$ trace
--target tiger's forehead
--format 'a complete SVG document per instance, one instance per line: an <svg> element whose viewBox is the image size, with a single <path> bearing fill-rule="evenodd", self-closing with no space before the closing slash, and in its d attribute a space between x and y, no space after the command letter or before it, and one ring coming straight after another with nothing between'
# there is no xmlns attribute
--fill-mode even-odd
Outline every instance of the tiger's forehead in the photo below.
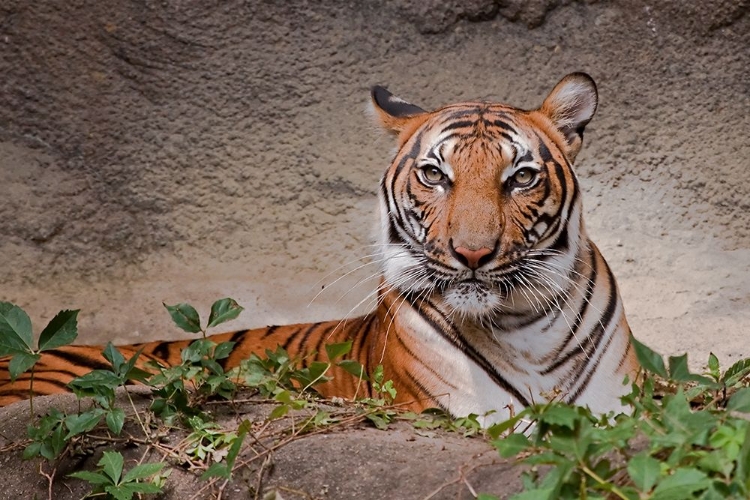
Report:
<svg viewBox="0 0 750 500"><path fill-rule="evenodd" d="M528 157L538 137L530 132L524 116L526 112L498 104L478 103L467 103L439 109L424 125L420 151L422 158L435 160L440 162L483 160L494 163L512 164L521 157Z"/></svg>

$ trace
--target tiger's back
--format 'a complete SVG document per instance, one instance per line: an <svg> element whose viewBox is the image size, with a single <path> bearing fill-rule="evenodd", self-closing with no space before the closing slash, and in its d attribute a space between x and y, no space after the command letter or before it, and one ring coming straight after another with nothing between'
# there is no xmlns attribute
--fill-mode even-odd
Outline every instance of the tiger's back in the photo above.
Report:
<svg viewBox="0 0 750 500"><path fill-rule="evenodd" d="M598 95L590 76L576 72L561 80L537 110L527 111L496 103L466 102L427 112L375 86L372 93L373 109L382 126L396 137L398 150L380 185L379 261L382 265L377 307L368 316L348 320L241 331L212 337L217 341L233 340L238 343L224 366L231 367L247 356L281 344L293 355L310 361L321 358L324 344L352 340L352 357L369 370L380 364L397 389L398 400L416 410L437 406L453 414L492 414L488 422L500 420L530 404L554 398L588 405L601 412L619 409L625 375L634 377L637 367L622 303L614 277L601 254L585 233L580 189L572 164L582 144L583 130L596 110ZM36 393L49 394L66 390L63 382L100 365L99 347L71 347L44 354L33 386ZM125 348L129 354L143 346L143 359L158 359L173 365L188 342L156 342ZM357 380L339 370L320 390L325 395L349 398L362 393ZM0 405L23 398L30 384L27 378L8 384L7 361L0 361Z"/></svg>

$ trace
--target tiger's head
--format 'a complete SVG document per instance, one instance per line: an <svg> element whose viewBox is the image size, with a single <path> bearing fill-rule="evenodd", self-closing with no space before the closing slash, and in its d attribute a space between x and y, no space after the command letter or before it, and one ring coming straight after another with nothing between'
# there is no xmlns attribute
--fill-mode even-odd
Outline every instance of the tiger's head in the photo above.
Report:
<svg viewBox="0 0 750 500"><path fill-rule="evenodd" d="M371 95L375 115L383 127L397 137L398 151L380 184L381 224L380 245L385 288L425 298L439 295L447 306L459 316L481 319L508 311L516 313L533 308L543 299L535 294L553 296L574 269L578 253L587 240L582 223L579 187L571 164L582 146L583 130L596 111L598 95L594 81L585 73L573 73L560 80L538 109L527 111L496 103L468 102L446 106L430 112L396 97L381 87L373 87Z"/></svg>

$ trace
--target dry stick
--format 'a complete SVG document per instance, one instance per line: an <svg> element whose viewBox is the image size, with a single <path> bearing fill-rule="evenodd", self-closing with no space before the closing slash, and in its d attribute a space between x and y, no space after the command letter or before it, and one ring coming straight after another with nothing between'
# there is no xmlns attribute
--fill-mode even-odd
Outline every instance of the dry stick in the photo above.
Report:
<svg viewBox="0 0 750 500"><path fill-rule="evenodd" d="M262 480L265 466L269 463L271 459L271 455L267 455L261 464L258 474L255 491L254 500L258 500L260 493L262 485Z"/></svg>
<svg viewBox="0 0 750 500"><path fill-rule="evenodd" d="M292 442L300 438L299 433L306 427L303 424L295 433L271 447L251 458L238 463L233 467L232 471L248 465L256 460L270 455L271 453ZM386 409L391 409L413 403L411 402L404 403L376 408L367 412L349 417L327 427L306 433L305 437L326 432L334 428L366 418L367 414ZM189 500L196 500L206 490L215 484L218 478L213 478L203 487L196 492ZM312 417L306 419L309 423ZM269 437L274 435L277 433L272 433Z"/></svg>
<svg viewBox="0 0 750 500"><path fill-rule="evenodd" d="M52 490L53 482L55 475L56 471L56 467L52 469L51 473L47 474L43 469L43 462L39 462L39 473L48 479L48 500L53 500Z"/></svg>
<svg viewBox="0 0 750 500"><path fill-rule="evenodd" d="M496 464L494 458L490 463L478 464L474 464L469 467L469 463L465 463L459 467L459 476L452 480L441 485L435 490L423 498L423 500L428 500L436 496L449 486L463 482L467 487L472 495L476 498L477 497L477 493L468 481L466 475L477 469L484 467L488 467ZM480 452L472 456L470 460L473 461L479 458L483 455L490 452L495 452L495 450L485 450L487 451Z"/></svg>
<svg viewBox="0 0 750 500"><path fill-rule="evenodd" d="M310 494L304 491L293 489L286 486L277 486L277 489L301 496L310 500L315 500L315 497L314 497Z"/></svg>
<svg viewBox="0 0 750 500"><path fill-rule="evenodd" d="M221 500L222 495L225 488L229 482L230 478L226 478L223 484L219 487L219 491L218 491L216 500Z"/></svg>
<svg viewBox="0 0 750 500"><path fill-rule="evenodd" d="M107 436L91 435L87 435L91 439L108 442L117 443L134 443L149 447L152 447L177 460L180 462L188 462L190 466L197 469L201 469L201 465L197 464L188 458L179 454L174 449L155 442L151 442L130 436L123 438L115 438Z"/></svg>
<svg viewBox="0 0 750 500"><path fill-rule="evenodd" d="M152 439L148 431L140 417L140 416L135 406L127 387L123 385L124 390L134 412L134 414L140 425L144 433L144 436L148 439Z"/></svg>

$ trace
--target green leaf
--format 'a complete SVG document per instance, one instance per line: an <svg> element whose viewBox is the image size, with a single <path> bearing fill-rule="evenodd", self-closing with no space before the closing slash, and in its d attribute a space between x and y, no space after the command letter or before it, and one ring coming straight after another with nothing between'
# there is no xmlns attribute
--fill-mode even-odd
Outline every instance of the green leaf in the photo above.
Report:
<svg viewBox="0 0 750 500"><path fill-rule="evenodd" d="M730 387L734 385L750 373L750 357L736 362L726 371L722 379L723 383Z"/></svg>
<svg viewBox="0 0 750 500"><path fill-rule="evenodd" d="M708 372L717 382L720 378L720 366L718 358L711 352L708 359Z"/></svg>
<svg viewBox="0 0 750 500"><path fill-rule="evenodd" d="M234 299L228 298L224 298L213 303L208 321L208 328L213 327L225 322L235 319L244 309Z"/></svg>
<svg viewBox="0 0 750 500"><path fill-rule="evenodd" d="M650 492L660 475L660 462L647 454L649 453L642 452L632 457L628 463L627 470L635 485L641 491L645 493Z"/></svg>
<svg viewBox="0 0 750 500"><path fill-rule="evenodd" d="M27 446L24 450L22 456L23 460L28 460L35 457L40 455L42 443L40 442L33 442Z"/></svg>
<svg viewBox="0 0 750 500"><path fill-rule="evenodd" d="M9 354L13 351L29 352L33 352L33 341L31 321L28 315L19 307L7 302L0 302L0 357Z"/></svg>
<svg viewBox="0 0 750 500"><path fill-rule="evenodd" d="M148 478L160 472L166 464L161 462L159 463L149 463L138 465L126 473L122 482L127 483L142 479Z"/></svg>
<svg viewBox="0 0 750 500"><path fill-rule="evenodd" d="M226 464L222 463L213 463L201 476L201 480L206 480L214 477L218 477L227 479L231 476L231 472L229 468Z"/></svg>
<svg viewBox="0 0 750 500"><path fill-rule="evenodd" d="M109 485L104 488L105 493L107 493L107 499L112 498L115 500L132 500L135 493L127 488L125 484L120 485Z"/></svg>
<svg viewBox="0 0 750 500"><path fill-rule="evenodd" d="M70 387L74 389L87 389L89 390L100 389L104 387L114 389L120 385L121 381L113 372L106 370L94 370L72 380L69 384Z"/></svg>
<svg viewBox="0 0 750 500"><path fill-rule="evenodd" d="M69 432L64 439L68 440L75 435L90 431L92 429L98 424L105 411L99 408L95 408L89 411L76 415L71 415L65 418L65 424Z"/></svg>
<svg viewBox="0 0 750 500"><path fill-rule="evenodd" d="M527 415L529 411L525 410L521 412L505 421L494 424L487 429L487 434L493 439L497 439L506 431L510 429L515 427L519 420Z"/></svg>
<svg viewBox="0 0 750 500"><path fill-rule="evenodd" d="M218 344L215 349L213 355L214 359L218 360L226 358L230 355L233 349L236 344L236 342L227 341L229 342L223 342Z"/></svg>
<svg viewBox="0 0 750 500"><path fill-rule="evenodd" d="M269 420L272 420L280 418L286 415L291 407L287 404L283 404L278 406L271 412L269 416Z"/></svg>
<svg viewBox="0 0 750 500"><path fill-rule="evenodd" d="M237 438L233 442L227 455L226 461L227 465L231 470L239 453L246 436L252 428L252 423L246 419L240 425L237 431Z"/></svg>
<svg viewBox="0 0 750 500"><path fill-rule="evenodd" d="M198 333L202 331L200 325L200 319L198 313L190 304L182 303L172 306L167 305L163 303L164 307L167 309L175 324L184 331L191 333Z"/></svg>
<svg viewBox="0 0 750 500"><path fill-rule="evenodd" d="M123 483L117 486L109 486L104 489L118 500L131 500L135 494L154 494L161 493L162 489L155 484L142 482L134 482L130 483Z"/></svg>
<svg viewBox="0 0 750 500"><path fill-rule="evenodd" d="M8 366L8 370L12 381L14 381L20 374L25 372L31 368L40 358L40 354L31 354L27 352L15 352Z"/></svg>
<svg viewBox="0 0 750 500"><path fill-rule="evenodd" d="M510 497L510 500L553 500L557 498L555 495L555 488L548 488L536 489L522 492L514 495Z"/></svg>
<svg viewBox="0 0 750 500"><path fill-rule="evenodd" d="M678 468L673 474L660 481L655 489L651 500L684 500L688 498L692 498L694 493L707 489L710 485L711 481L704 472L694 468Z"/></svg>
<svg viewBox="0 0 750 500"><path fill-rule="evenodd" d="M134 353L134 354L123 366L122 364L119 371L118 369L118 377L124 380L143 381L151 375L151 374L139 368L134 368L137 361L142 352L143 346Z"/></svg>
<svg viewBox="0 0 750 500"><path fill-rule="evenodd" d="M548 424L574 429L575 423L579 416L575 408L565 405L554 404L544 410L539 417L539 420Z"/></svg>
<svg viewBox="0 0 750 500"><path fill-rule="evenodd" d="M750 388L743 388L738 390L731 397L727 405L727 410L732 411L736 411L744 413L750 413Z"/></svg>
<svg viewBox="0 0 750 500"><path fill-rule="evenodd" d="M213 477L229 478L236 459L240 451L245 438L250 430L252 425L250 421L246 419L240 425L237 431L237 437L233 442L227 455L225 464L215 463L201 476L201 479L207 479Z"/></svg>
<svg viewBox="0 0 750 500"><path fill-rule="evenodd" d="M56 315L48 324L41 333L38 344L39 346L39 351L44 351L71 344L76 339L78 334L77 325L77 316L80 310L63 310Z"/></svg>
<svg viewBox="0 0 750 500"><path fill-rule="evenodd" d="M325 349L329 359L332 362L344 355L348 354L351 350L352 346L352 341L347 341L345 342L325 345Z"/></svg>
<svg viewBox="0 0 750 500"><path fill-rule="evenodd" d="M103 474L89 471L78 471L67 475L70 477L83 480L93 485L107 485L112 484L112 480Z"/></svg>
<svg viewBox="0 0 750 500"><path fill-rule="evenodd" d="M668 378L668 375L662 356L654 351L644 344L640 342L631 335L631 341L633 344L637 358L643 368L664 378Z"/></svg>
<svg viewBox="0 0 750 500"><path fill-rule="evenodd" d="M717 388L719 387L714 381L707 377L700 375L691 373L689 369L687 352L685 354L678 356L670 356L668 359L670 378L677 382L698 382L702 384Z"/></svg>
<svg viewBox="0 0 750 500"><path fill-rule="evenodd" d="M509 436L492 442L492 445L498 450L501 457L506 458L514 456L530 447L531 443L525 435L521 434L510 434Z"/></svg>
<svg viewBox="0 0 750 500"><path fill-rule="evenodd" d="M110 362L114 370L114 372L119 373L121 367L125 361L124 357L116 347L109 341L102 353L105 359Z"/></svg>
<svg viewBox="0 0 750 500"><path fill-rule="evenodd" d="M125 416L124 410L120 408L114 408L108 412L105 419L108 427L116 436L120 434L124 424Z"/></svg>
<svg viewBox="0 0 750 500"><path fill-rule="evenodd" d="M97 464L102 467L105 474L109 476L114 484L120 483L124 460L120 452L104 451L101 459Z"/></svg>
<svg viewBox="0 0 750 500"><path fill-rule="evenodd" d="M356 377L365 381L370 381L366 374L363 366L358 362L354 360L345 360L339 361L337 365L349 373Z"/></svg>

